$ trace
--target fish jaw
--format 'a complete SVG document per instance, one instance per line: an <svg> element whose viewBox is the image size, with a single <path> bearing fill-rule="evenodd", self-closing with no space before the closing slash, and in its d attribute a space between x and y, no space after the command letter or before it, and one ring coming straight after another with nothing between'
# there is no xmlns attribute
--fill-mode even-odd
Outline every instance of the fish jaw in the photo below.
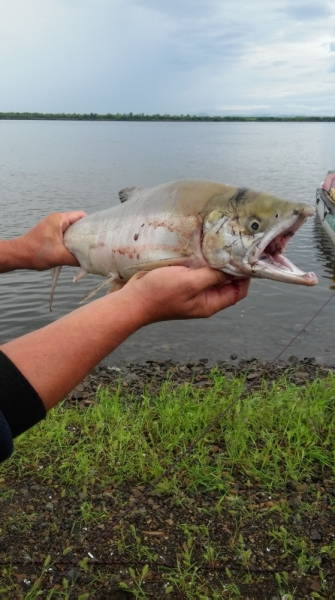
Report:
<svg viewBox="0 0 335 600"><path fill-rule="evenodd" d="M245 269L254 277L271 279L284 282L312 286L318 284L318 279L314 272L304 272L287 258L283 254L288 241L303 224L309 216L314 215L314 209L306 205L299 213L284 221L270 231L259 240L253 243L245 258L244 265Z"/></svg>
<svg viewBox="0 0 335 600"><path fill-rule="evenodd" d="M288 241L301 226L309 216L314 215L314 208L305 204L297 204L278 222L274 219L271 226L263 232L250 235L235 231L230 219L226 216L217 220L209 232L203 238L203 250L211 266L235 277L253 277L269 279L285 282L311 286L318 283L318 279L315 273L302 271L288 259L283 254Z"/></svg>
<svg viewBox="0 0 335 600"><path fill-rule="evenodd" d="M315 286L318 282L318 278L314 272L305 272L301 270L284 256L282 255L278 255L275 260L269 259L260 260L251 268L251 277L270 279L287 283L291 283L309 286Z"/></svg>

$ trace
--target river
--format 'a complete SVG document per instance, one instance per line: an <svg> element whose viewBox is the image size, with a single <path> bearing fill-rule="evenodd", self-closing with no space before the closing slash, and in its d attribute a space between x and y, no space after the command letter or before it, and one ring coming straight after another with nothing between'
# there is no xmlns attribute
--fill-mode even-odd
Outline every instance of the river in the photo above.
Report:
<svg viewBox="0 0 335 600"><path fill-rule="evenodd" d="M0 121L0 237L7 238L21 234L50 212L77 209L92 212L118 203L118 189L134 185L149 186L171 180L187 178L204 178L263 190L294 201L314 202L315 190L328 169L335 168L335 123L260 123L254 122L212 123L21 121ZM208 319L156 324L137 332L109 357L108 362L115 365L128 361L162 360L191 361L206 358L210 361L226 360L232 357L273 359L305 325L329 297L334 286L335 262L334 252L328 240L324 237L316 219L312 218L294 237L285 254L305 270L315 271L320 279L320 285L311 288L262 280L253 281L248 298L234 307ZM1 275L0 294L0 329L2 342L48 323L75 308L82 297L96 285L97 278L90 276L76 285L71 282L75 269L64 267L57 290L53 312L49 313L48 304L51 276L49 272L20 271ZM312 356L325 364L335 364L335 297L307 327L288 349L282 358L294 355L299 357Z"/></svg>

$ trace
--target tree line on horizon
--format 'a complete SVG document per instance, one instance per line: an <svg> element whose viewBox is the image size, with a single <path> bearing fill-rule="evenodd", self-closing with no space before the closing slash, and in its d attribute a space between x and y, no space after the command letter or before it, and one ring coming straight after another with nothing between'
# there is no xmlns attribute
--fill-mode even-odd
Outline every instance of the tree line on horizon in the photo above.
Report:
<svg viewBox="0 0 335 600"><path fill-rule="evenodd" d="M0 120L63 120L86 121L181 121L214 122L245 121L268 122L335 122L335 116L264 116L248 116L230 115L218 116L182 114L177 115L165 114L153 114L135 113L131 112L127 113L110 113L104 114L92 113L51 113L29 112L0 112Z"/></svg>

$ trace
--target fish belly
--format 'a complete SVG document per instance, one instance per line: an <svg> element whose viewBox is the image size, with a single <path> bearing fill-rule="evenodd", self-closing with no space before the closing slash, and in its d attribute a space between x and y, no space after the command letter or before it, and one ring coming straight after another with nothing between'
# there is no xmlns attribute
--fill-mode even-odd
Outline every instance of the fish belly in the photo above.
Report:
<svg viewBox="0 0 335 600"><path fill-rule="evenodd" d="M207 264L201 252L201 227L196 216L173 215L168 212L155 212L151 215L140 211L136 202L136 212L124 205L103 211L84 218L76 223L67 230L64 237L65 245L77 259L84 272L115 277L122 280L127 280L135 273L141 270L148 270L166 265L181 265L196 267ZM131 203L133 209L135 203Z"/></svg>

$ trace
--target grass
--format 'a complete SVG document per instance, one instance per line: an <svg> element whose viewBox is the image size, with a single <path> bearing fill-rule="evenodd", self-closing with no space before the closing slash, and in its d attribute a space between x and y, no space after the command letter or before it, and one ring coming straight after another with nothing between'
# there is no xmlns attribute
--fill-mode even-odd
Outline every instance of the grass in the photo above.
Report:
<svg viewBox="0 0 335 600"><path fill-rule="evenodd" d="M14 468L20 478L32 469L43 481L51 479L59 484L83 489L98 483L102 486L140 481L146 483L160 479L159 485L166 491L177 493L186 486L188 490L225 490L237 470L248 478L257 479L270 489L282 486L289 480L299 481L312 476L315 468L334 466L335 396L334 377L314 382L302 388L280 381L272 385L264 383L261 389L246 396L243 379L230 380L214 374L211 390L201 391L190 383L175 387L172 382L164 384L156 396L145 394L139 401L123 397L118 390L111 394L105 389L99 390L97 402L87 409L70 408L63 404L43 424L24 435L18 442L15 462L7 463L3 471ZM169 481L164 479L165 471L169 471Z"/></svg>
<svg viewBox="0 0 335 600"><path fill-rule="evenodd" d="M15 456L0 468L2 520L1 534L9 550L0 555L3 567L0 589L1 598L77 598L112 598L111 585L138 598L259 598L279 594L288 598L327 598L333 584L331 565L335 557L334 507L334 498L326 491L334 485L335 445L335 378L333 374L302 386L294 385L283 378L271 384L264 380L259 388L248 392L244 377L228 378L213 369L210 387L202 389L191 383L179 385L167 380L155 394L148 389L139 398L126 393L121 385L99 390L95 402L86 408L63 403L42 423L17 439ZM327 530L327 534L310 533L307 527ZM302 590L307 584L311 586L307 596Z"/></svg>

